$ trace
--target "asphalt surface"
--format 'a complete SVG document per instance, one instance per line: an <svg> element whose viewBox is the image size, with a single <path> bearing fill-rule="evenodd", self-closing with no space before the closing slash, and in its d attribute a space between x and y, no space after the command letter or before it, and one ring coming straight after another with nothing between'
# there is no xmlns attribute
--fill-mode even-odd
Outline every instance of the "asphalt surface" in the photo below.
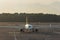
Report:
<svg viewBox="0 0 60 40"><path fill-rule="evenodd" d="M60 40L60 32L56 33L58 32L50 33L52 32L39 32L35 33L37 32L33 33L23 33L19 32L19 30L18 29L10 28L0 28L0 40Z"/></svg>
<svg viewBox="0 0 60 40"><path fill-rule="evenodd" d="M60 40L60 34L56 33L49 33L45 32L47 33L43 32L39 33L40 32L36 33L22 33L17 31L19 30L15 29L11 29L5 28L0 28L0 40Z"/></svg>
<svg viewBox="0 0 60 40"><path fill-rule="evenodd" d="M15 37L14 36L15 39L13 40L60 40L60 35L59 34L51 33L21 33L17 32L15 33L16 32L12 33L16 35L14 35Z"/></svg>

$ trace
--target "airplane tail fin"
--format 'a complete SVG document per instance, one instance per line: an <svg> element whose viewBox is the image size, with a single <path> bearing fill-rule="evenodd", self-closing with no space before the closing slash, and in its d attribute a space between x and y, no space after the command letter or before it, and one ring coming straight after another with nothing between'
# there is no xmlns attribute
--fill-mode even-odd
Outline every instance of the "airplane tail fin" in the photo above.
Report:
<svg viewBox="0 0 60 40"><path fill-rule="evenodd" d="M28 17L26 15L26 24L28 24Z"/></svg>

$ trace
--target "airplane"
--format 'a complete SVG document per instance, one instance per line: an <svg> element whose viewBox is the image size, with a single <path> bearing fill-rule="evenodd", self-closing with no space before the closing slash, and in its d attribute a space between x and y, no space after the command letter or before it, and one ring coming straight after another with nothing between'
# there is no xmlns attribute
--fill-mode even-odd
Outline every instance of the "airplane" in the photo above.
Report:
<svg viewBox="0 0 60 40"><path fill-rule="evenodd" d="M33 27L34 26L28 23L28 19L26 15L26 22L25 27L20 29L20 32L38 32L38 29Z"/></svg>

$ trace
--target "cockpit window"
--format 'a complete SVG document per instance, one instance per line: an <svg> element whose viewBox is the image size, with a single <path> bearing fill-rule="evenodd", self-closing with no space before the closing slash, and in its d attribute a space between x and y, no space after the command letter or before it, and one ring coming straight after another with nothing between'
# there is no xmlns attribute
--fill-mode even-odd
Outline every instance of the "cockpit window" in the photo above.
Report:
<svg viewBox="0 0 60 40"><path fill-rule="evenodd" d="M31 26L28 27L31 28Z"/></svg>

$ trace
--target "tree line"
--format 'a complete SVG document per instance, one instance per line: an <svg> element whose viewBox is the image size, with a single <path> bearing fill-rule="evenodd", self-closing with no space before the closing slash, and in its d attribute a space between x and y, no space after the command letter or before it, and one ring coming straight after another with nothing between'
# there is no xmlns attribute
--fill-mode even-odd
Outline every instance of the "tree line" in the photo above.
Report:
<svg viewBox="0 0 60 40"><path fill-rule="evenodd" d="M27 14L29 13L16 13L12 14L8 13L3 13L1 14L0 15L0 22L25 22L26 20L26 15L28 17L28 21L31 22L60 22L60 15L53 14L49 14L37 13L33 14L35 13Z"/></svg>

